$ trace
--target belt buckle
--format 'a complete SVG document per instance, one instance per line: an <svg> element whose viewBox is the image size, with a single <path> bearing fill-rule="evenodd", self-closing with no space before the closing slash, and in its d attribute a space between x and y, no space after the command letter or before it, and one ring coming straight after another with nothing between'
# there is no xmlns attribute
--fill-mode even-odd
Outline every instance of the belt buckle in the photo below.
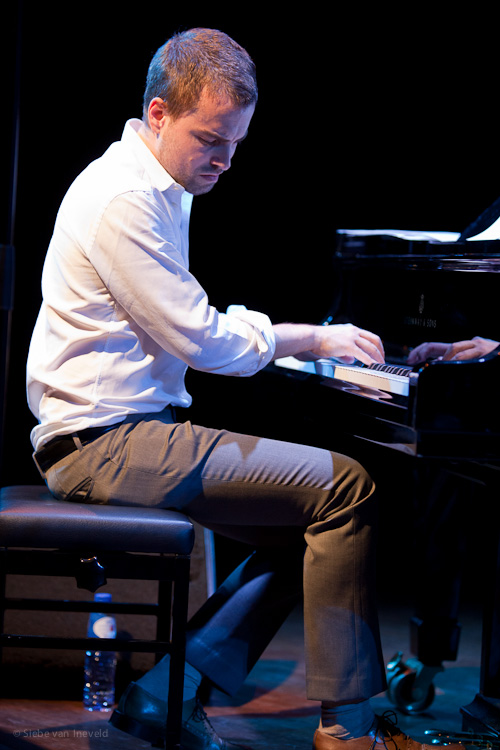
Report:
<svg viewBox="0 0 500 750"><path fill-rule="evenodd" d="M46 481L46 477L45 473L41 467L36 456L36 450L32 455L33 460L43 480Z"/></svg>
<svg viewBox="0 0 500 750"><path fill-rule="evenodd" d="M60 438L56 438L49 442L33 454L33 459L43 479L46 477L46 473L55 463L68 455L72 450L81 449L81 443L79 448L76 440L72 435ZM68 450L68 441L73 447ZM66 450L64 447L66 444Z"/></svg>

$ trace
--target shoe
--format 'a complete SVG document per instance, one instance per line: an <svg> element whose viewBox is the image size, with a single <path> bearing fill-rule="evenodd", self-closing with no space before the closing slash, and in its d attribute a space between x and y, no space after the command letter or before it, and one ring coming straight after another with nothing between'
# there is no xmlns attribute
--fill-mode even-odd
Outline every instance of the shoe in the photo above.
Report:
<svg viewBox="0 0 500 750"><path fill-rule="evenodd" d="M140 687L137 683L131 682L127 687L121 697L117 707L109 719L110 724L116 728L149 742L154 746L160 746L165 742L166 728L167 704Z"/></svg>
<svg viewBox="0 0 500 750"><path fill-rule="evenodd" d="M427 750L465 750L464 745L460 744L437 745L433 744L423 744L415 741L400 730L391 718L396 716L394 712L387 712L380 717L377 716L373 731L368 735L358 738L347 740L338 739L318 729L315 733L313 741L313 750Z"/></svg>
<svg viewBox="0 0 500 750"><path fill-rule="evenodd" d="M191 701L184 702L182 727L181 736L181 743L183 750L251 750L241 745L226 741L218 736L210 722L199 700L195 698ZM190 709L186 711L188 704L191 704ZM183 718L187 715L186 719Z"/></svg>
<svg viewBox="0 0 500 750"><path fill-rule="evenodd" d="M136 683L132 682L127 687L109 721L113 727L149 742L155 747L164 747L165 740L167 709L167 703L149 693ZM212 726L200 702L195 698L183 703L183 712L181 736L181 742L183 750L250 750L242 746L226 741L219 737Z"/></svg>

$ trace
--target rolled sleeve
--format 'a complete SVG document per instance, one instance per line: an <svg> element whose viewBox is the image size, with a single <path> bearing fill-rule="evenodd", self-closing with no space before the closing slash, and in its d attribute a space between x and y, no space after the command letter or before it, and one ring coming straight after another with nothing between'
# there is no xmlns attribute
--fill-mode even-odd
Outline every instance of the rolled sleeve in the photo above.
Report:
<svg viewBox="0 0 500 750"><path fill-rule="evenodd" d="M276 343L272 324L268 316L259 312L248 310L243 306L234 305L229 307L226 315L219 313L219 318L231 337L236 336L242 342L246 341L247 345L243 347L240 345L238 354L232 361L213 370L221 374L234 375L243 377L253 375L267 365L273 359Z"/></svg>

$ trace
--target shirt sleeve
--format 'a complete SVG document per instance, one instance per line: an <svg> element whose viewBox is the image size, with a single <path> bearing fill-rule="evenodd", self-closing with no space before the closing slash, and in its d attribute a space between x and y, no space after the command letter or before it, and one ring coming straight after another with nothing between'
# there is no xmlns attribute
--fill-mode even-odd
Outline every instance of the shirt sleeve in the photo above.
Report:
<svg viewBox="0 0 500 750"><path fill-rule="evenodd" d="M183 246L181 227L180 203L166 201L163 194L153 195L139 191L122 195L114 199L103 214L88 253L89 258L111 296L117 318L128 318L162 348L194 369L228 375L249 376L261 369L273 358L275 347L273 328L268 316L257 312L239 309L233 312L221 313L209 304L207 294L188 269L187 248Z"/></svg>

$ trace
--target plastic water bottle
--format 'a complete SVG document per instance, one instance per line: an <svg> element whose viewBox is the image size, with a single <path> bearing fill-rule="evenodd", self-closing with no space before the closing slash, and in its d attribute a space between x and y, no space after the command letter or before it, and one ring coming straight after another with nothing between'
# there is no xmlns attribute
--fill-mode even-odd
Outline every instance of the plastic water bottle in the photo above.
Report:
<svg viewBox="0 0 500 750"><path fill-rule="evenodd" d="M84 708L90 711L110 711L114 705L115 694L116 652L98 651L86 651L84 670L84 681L83 702ZM116 622L113 616L97 612L90 614L88 623L87 636L102 638L114 638L116 634ZM111 593L97 593L93 599L97 602L111 602Z"/></svg>

